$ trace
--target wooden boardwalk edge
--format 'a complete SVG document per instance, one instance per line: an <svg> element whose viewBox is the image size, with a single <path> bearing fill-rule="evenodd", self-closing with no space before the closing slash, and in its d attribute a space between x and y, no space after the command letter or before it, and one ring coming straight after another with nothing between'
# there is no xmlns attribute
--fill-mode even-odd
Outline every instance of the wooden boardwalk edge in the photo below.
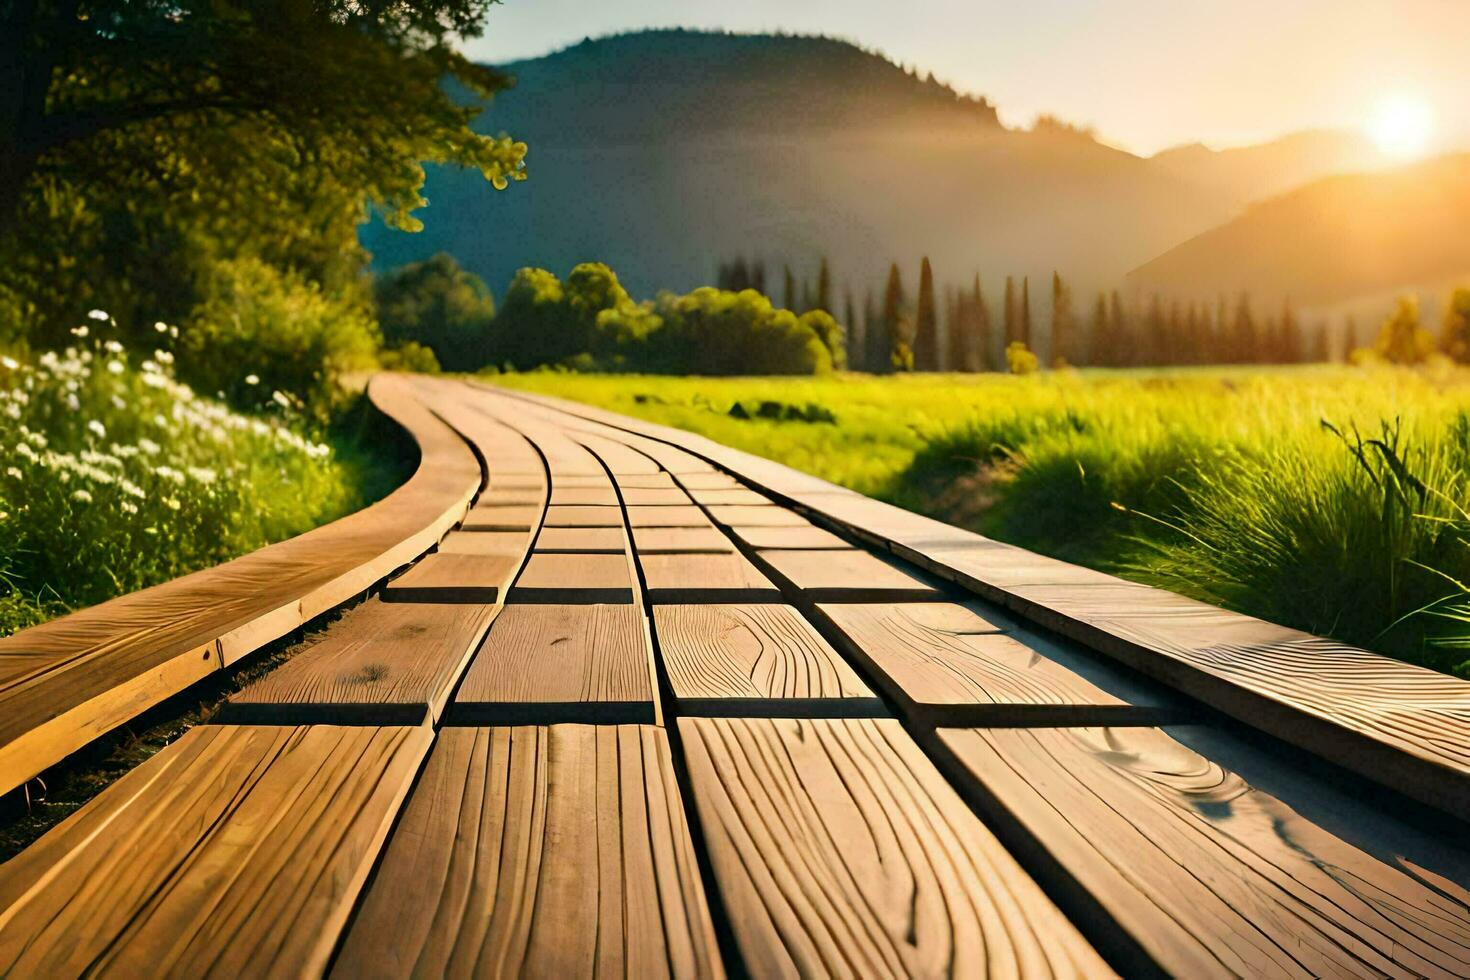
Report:
<svg viewBox="0 0 1470 980"><path fill-rule="evenodd" d="M1069 639L1080 642L1227 715L1413 799L1458 816L1470 811L1470 683L1362 650L1032 553L904 510L697 435L563 399L471 381L471 386L671 445L726 470L784 504L833 529L881 547ZM1091 603L1092 587L1116 587L1108 608Z"/></svg>

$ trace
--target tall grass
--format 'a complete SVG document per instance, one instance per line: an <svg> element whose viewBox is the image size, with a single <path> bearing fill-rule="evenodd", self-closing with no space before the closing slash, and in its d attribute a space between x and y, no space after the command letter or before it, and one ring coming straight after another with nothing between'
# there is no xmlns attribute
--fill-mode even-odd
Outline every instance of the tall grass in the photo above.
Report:
<svg viewBox="0 0 1470 980"><path fill-rule="evenodd" d="M1470 589L1470 532L1470 371L1324 368L1264 370L1234 369L1064 373L1022 378L998 376L844 377L811 380L602 378L559 375L507 376L502 382L564 395L686 428L994 537L1283 623L1470 676ZM729 405L759 399L821 405L837 417L834 424L728 416Z"/></svg>
<svg viewBox="0 0 1470 980"><path fill-rule="evenodd" d="M346 459L297 416L289 397L265 390L261 415L240 414L174 380L171 354L166 349L135 356L107 336L109 322L101 317L76 332L75 347L30 358L14 352L0 357L0 636L55 615L214 564L348 513L365 503L360 458Z"/></svg>

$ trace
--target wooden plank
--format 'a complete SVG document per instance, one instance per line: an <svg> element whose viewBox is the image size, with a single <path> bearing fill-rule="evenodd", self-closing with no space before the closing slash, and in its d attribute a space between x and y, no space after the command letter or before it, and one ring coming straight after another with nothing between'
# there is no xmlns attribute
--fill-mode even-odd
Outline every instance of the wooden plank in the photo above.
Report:
<svg viewBox="0 0 1470 980"><path fill-rule="evenodd" d="M685 488L692 491L698 489L727 489L738 488L742 485L726 473L712 472L694 472L678 474L678 482Z"/></svg>
<svg viewBox="0 0 1470 980"><path fill-rule="evenodd" d="M887 601L896 602L939 598L942 594L936 587L893 562L866 551L850 549L844 551L824 550L775 550L757 553L757 558L775 577L793 589L801 591L810 602L866 602Z"/></svg>
<svg viewBox="0 0 1470 980"><path fill-rule="evenodd" d="M930 725L1007 725L1152 724L1182 720L1184 708L1109 664L1069 648L1031 636L1022 639L1000 633L970 605L946 603L879 603L871 604L822 604L817 609L830 621L843 641L840 646L860 663L909 718Z"/></svg>
<svg viewBox="0 0 1470 980"><path fill-rule="evenodd" d="M381 598L386 602L473 603L492 604L498 601L521 562L522 556L457 554L441 552L427 556L387 584L382 591Z"/></svg>
<svg viewBox="0 0 1470 980"><path fill-rule="evenodd" d="M592 474L561 474L556 477L555 485L564 488L579 488L598 489L610 487L612 483L606 474L600 471Z"/></svg>
<svg viewBox="0 0 1470 980"><path fill-rule="evenodd" d="M507 600L512 603L594 604L599 603L627 604L633 601L632 575L627 556L620 554L589 554L543 553L538 551L534 553L512 587Z"/></svg>
<svg viewBox="0 0 1470 980"><path fill-rule="evenodd" d="M741 487L706 489L693 489L689 492L695 501L706 506L721 505L749 505L760 506L769 505L773 502L767 497L752 490Z"/></svg>
<svg viewBox="0 0 1470 980"><path fill-rule="evenodd" d="M536 551L542 553L588 553L625 554L627 550L626 533L622 527L543 527L536 539Z"/></svg>
<svg viewBox="0 0 1470 980"><path fill-rule="evenodd" d="M853 547L850 543L825 530L809 525L804 526L772 527L735 526L730 528L731 532L749 547L761 550L790 549L811 550L818 549L845 550Z"/></svg>
<svg viewBox="0 0 1470 980"><path fill-rule="evenodd" d="M493 487L480 495L475 504L476 507L507 506L534 506L538 508L546 503L546 494L544 488Z"/></svg>
<svg viewBox="0 0 1470 980"><path fill-rule="evenodd" d="M630 506L660 506L679 505L690 506L693 502L690 496L683 491L676 488L650 489L625 488L622 491L623 502Z"/></svg>
<svg viewBox="0 0 1470 980"><path fill-rule="evenodd" d="M639 561L651 601L658 603L725 603L776 602L781 600L781 592L739 553L714 553L639 554Z"/></svg>
<svg viewBox="0 0 1470 980"><path fill-rule="evenodd" d="M939 737L965 768L991 812L1044 850L1061 874L1118 925L1142 956L1170 975L1207 978L1246 976L1353 977L1470 975L1470 891L1433 870L1399 857L1405 851L1385 845L1383 861L1306 819L1291 807L1156 729L1146 728L943 729ZM1444 852L1444 840L1429 839L1422 852ZM1337 799L1336 812L1351 814L1352 800ZM1470 868L1462 850L1459 870Z"/></svg>
<svg viewBox="0 0 1470 980"><path fill-rule="evenodd" d="M518 558L526 552L531 542L530 531L488 531L474 532L452 531L440 543L438 549L440 554L478 555L489 556L513 556Z"/></svg>
<svg viewBox="0 0 1470 980"><path fill-rule="evenodd" d="M735 548L731 541L718 529L711 525L694 528L666 527L633 527L632 533L637 552L641 555L646 554L690 552L733 552Z"/></svg>
<svg viewBox="0 0 1470 980"><path fill-rule="evenodd" d="M887 715L883 705L842 658L793 607L776 604L745 605L658 605L653 612L660 652L680 714L689 715L846 717Z"/></svg>
<svg viewBox="0 0 1470 980"><path fill-rule="evenodd" d="M549 527L623 527L623 514L621 508L596 506L552 506L547 509L545 525Z"/></svg>
<svg viewBox="0 0 1470 980"><path fill-rule="evenodd" d="M760 977L831 976L1111 976L1109 968L964 804L895 720L682 718L679 725L702 830L728 918L750 975Z"/></svg>
<svg viewBox="0 0 1470 980"><path fill-rule="evenodd" d="M676 485L671 474L663 472L648 474L614 474L618 486L623 489L675 489Z"/></svg>
<svg viewBox="0 0 1470 980"><path fill-rule="evenodd" d="M0 639L0 793L4 793L164 699L356 595L430 549L461 517L480 484L480 466L462 439L418 402L405 378L380 374L370 382L367 393L374 406L411 434L420 449L420 464L410 479L383 500L341 520L218 566L94 606Z"/></svg>
<svg viewBox="0 0 1470 980"><path fill-rule="evenodd" d="M542 509L539 505L488 505L472 507L460 525L460 529L466 531L524 531L534 528L540 522Z"/></svg>
<svg viewBox="0 0 1470 980"><path fill-rule="evenodd" d="M708 508L710 514L718 523L738 527L803 527L809 525L808 521L795 512L773 504L759 505L719 505Z"/></svg>
<svg viewBox="0 0 1470 980"><path fill-rule="evenodd" d="M595 487L565 487L557 485L552 488L550 501L553 506L581 505L618 506L619 502L617 493L611 485Z"/></svg>
<svg viewBox="0 0 1470 980"><path fill-rule="evenodd" d="M516 977L723 977L723 971L665 734L654 726L552 726L443 730L333 968L336 978L384 978L453 976Z"/></svg>
<svg viewBox="0 0 1470 980"><path fill-rule="evenodd" d="M547 605L506 606L465 675L450 712L450 723L458 725L580 722L627 723L655 721L650 651L643 616L633 605Z"/></svg>
<svg viewBox="0 0 1470 980"><path fill-rule="evenodd" d="M385 603L373 598L353 610L330 628L319 641L231 698L218 717L228 723L296 724L307 723L356 724L420 724L426 717L437 722L454 684L494 618L496 607L485 605L420 603Z"/></svg>
<svg viewBox="0 0 1470 980"><path fill-rule="evenodd" d="M684 506L630 506L626 508L631 527L703 527L710 526L710 520L699 507L692 505Z"/></svg>
<svg viewBox="0 0 1470 980"><path fill-rule="evenodd" d="M427 728L197 726L122 778L17 857L0 867L0 976L320 976L433 736Z"/></svg>
<svg viewBox="0 0 1470 980"><path fill-rule="evenodd" d="M614 475L651 475L659 472L659 467L651 458L614 440L579 431L574 436L580 443L593 452Z"/></svg>

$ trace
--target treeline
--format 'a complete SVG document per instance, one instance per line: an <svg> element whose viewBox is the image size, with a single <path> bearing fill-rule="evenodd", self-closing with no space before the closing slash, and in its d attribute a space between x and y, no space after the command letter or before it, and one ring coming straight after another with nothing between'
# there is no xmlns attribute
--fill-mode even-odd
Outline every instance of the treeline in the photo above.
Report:
<svg viewBox="0 0 1470 980"><path fill-rule="evenodd" d="M1085 308L1078 303L1068 282L1057 272L1046 285L1048 314L1042 317L1028 277L1005 277L999 296L992 299L977 273L967 284L939 289L928 258L920 263L916 294L909 294L901 268L893 263L881 289L866 291L860 311L848 289L841 304L850 368L869 372L1034 370L1044 366L1160 366L1202 364L1285 364L1333 360L1335 353L1327 324L1305 325L1289 303L1270 311L1259 310L1247 294L1212 304L1172 301L1156 295L1144 301L1126 301L1117 290L1097 294ZM798 311L821 310L836 313L832 271L823 258L814 277L797 277L787 265L780 270L780 291L788 308ZM777 287L763 263L739 259L720 265L717 279L722 288L770 291Z"/></svg>

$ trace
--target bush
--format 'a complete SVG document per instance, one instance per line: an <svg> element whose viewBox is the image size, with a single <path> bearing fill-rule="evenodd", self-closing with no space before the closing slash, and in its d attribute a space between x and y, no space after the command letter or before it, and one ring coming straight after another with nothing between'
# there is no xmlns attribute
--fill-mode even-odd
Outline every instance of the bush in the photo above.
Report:
<svg viewBox="0 0 1470 980"><path fill-rule="evenodd" d="M380 338L367 310L326 297L316 284L255 259L244 259L218 264L203 290L204 298L193 310L181 336L181 377L203 391L216 392L238 408L260 407L281 392L322 420L348 399L340 383L344 375L374 368Z"/></svg>
<svg viewBox="0 0 1470 980"><path fill-rule="evenodd" d="M414 341L408 341L397 347L381 351L378 359L380 364L385 370L434 374L439 373L441 368L434 351Z"/></svg>
<svg viewBox="0 0 1470 980"><path fill-rule="evenodd" d="M654 305L663 324L648 337L649 364L654 370L709 375L763 375L827 373L832 368L831 354L814 331L789 311L774 308L767 297L751 289L736 293L705 287L680 298L666 293Z"/></svg>
<svg viewBox="0 0 1470 980"><path fill-rule="evenodd" d="M431 349L437 364L454 371L474 371L489 360L490 329L495 315L494 300L484 282L477 276L460 268L452 257L441 252L427 261L405 265L379 278L374 287L374 297L379 324L386 342L401 348L410 343Z"/></svg>

